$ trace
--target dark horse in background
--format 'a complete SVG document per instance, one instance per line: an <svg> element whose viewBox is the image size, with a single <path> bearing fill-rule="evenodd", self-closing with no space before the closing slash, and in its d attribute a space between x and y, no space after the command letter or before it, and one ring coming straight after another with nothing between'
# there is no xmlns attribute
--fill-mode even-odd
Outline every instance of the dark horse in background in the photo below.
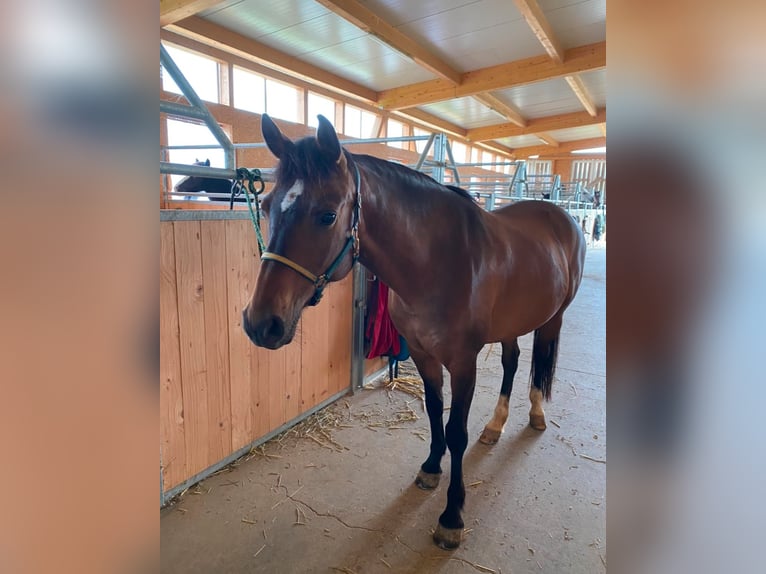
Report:
<svg viewBox="0 0 766 574"><path fill-rule="evenodd" d="M390 310L392 319L409 344L411 355L424 382L426 404L431 430L430 452L415 481L424 490L437 487L442 470L439 464L448 446L451 453L451 472L446 505L433 536L436 543L445 549L459 546L464 526L461 514L465 496L462 462L468 442L467 419L475 388L477 355L486 343L501 342L504 373L497 406L479 441L489 445L498 441L508 416L508 403L519 356L518 336L534 331L529 420L533 429L546 429L542 399L550 399L563 313L575 296L581 281L586 243L579 227L565 211L545 201L518 202L489 213L480 208L464 189L443 186L427 176L403 166L366 155L353 154L342 148L332 124L320 115L317 135L294 142L284 136L267 114L262 117L262 129L266 144L279 161L275 186L263 202L272 230L253 296L243 312L243 328L254 344L274 350L291 342L303 307L317 302L320 287L313 274L325 272L335 282L351 271L356 250L347 248L350 243L358 246L358 260L391 287ZM442 364L449 371L452 399L446 430L443 423Z"/></svg>
<svg viewBox="0 0 766 574"><path fill-rule="evenodd" d="M229 202L230 198L233 181L226 179L196 176L186 176L175 185L174 192L178 194L183 194L197 192L208 194L223 194L227 197L209 197L210 201ZM196 160L192 165L199 166L210 166L210 159L204 161ZM244 202L247 200L242 196L234 197L234 202ZM192 200L199 198L199 196L187 196L183 199Z"/></svg>

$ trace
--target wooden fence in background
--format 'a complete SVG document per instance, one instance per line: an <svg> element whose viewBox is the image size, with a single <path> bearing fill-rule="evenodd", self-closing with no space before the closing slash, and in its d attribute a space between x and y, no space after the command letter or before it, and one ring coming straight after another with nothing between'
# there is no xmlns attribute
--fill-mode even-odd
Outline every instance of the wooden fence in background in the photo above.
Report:
<svg viewBox="0 0 766 574"><path fill-rule="evenodd" d="M305 309L294 342L278 351L257 348L249 341L241 327L241 312L253 292L260 265L254 232L245 212L217 213L215 219L190 220L186 217L161 222L160 278L161 426L161 465L163 494L167 492L350 386L352 295L352 275L329 287L320 305Z"/></svg>

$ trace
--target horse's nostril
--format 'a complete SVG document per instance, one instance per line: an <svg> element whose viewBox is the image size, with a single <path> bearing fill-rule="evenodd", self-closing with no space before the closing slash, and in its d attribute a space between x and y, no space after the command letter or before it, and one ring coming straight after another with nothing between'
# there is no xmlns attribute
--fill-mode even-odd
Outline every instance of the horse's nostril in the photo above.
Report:
<svg viewBox="0 0 766 574"><path fill-rule="evenodd" d="M270 348L275 348L283 338L285 333L285 326L283 320L276 316L272 316L261 321L257 326L255 330L255 334L256 344Z"/></svg>

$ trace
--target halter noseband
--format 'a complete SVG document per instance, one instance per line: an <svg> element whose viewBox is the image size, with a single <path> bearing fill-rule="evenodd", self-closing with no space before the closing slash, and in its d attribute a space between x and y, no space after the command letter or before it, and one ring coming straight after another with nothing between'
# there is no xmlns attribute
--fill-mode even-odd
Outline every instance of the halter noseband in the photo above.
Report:
<svg viewBox="0 0 766 574"><path fill-rule="evenodd" d="M360 217L361 204L360 183L360 174L356 162L354 162L356 179L355 198L351 229L346 242L340 253L333 261L324 273L318 276L315 275L304 267L284 256L266 251L261 254L261 261L274 261L284 265L295 271L314 285L316 291L307 305L312 306L317 305L321 299L326 286L330 281L331 277L347 254L353 249L353 260L352 265L357 261L359 254L359 245L358 228Z"/></svg>

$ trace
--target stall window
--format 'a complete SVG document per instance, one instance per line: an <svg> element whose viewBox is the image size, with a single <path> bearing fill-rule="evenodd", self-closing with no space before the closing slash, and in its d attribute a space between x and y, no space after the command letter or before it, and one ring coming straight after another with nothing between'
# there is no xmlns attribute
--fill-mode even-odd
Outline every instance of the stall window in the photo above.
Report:
<svg viewBox="0 0 766 574"><path fill-rule="evenodd" d="M466 163L467 146L461 142L455 141L451 141L451 149L455 163Z"/></svg>
<svg viewBox="0 0 766 574"><path fill-rule="evenodd" d="M219 65L217 61L192 52L187 50L164 44L166 50L197 94L203 100L220 104L219 91ZM162 86L165 91L181 95L181 90L168 73L163 70L162 77Z"/></svg>
<svg viewBox="0 0 766 574"><path fill-rule="evenodd" d="M266 79L266 110L268 114L274 117L288 121L298 123L302 122L300 109L302 106L302 93L299 89L271 79Z"/></svg>
<svg viewBox="0 0 766 574"><path fill-rule="evenodd" d="M367 138L374 137L374 128L376 119L376 115L365 111L350 105L345 105L344 116L344 133L348 136L358 138Z"/></svg>
<svg viewBox="0 0 766 574"><path fill-rule="evenodd" d="M235 66L233 70L233 87L234 107L239 109L256 113L262 113L266 111L266 96L265 83L266 81L264 77Z"/></svg>
<svg viewBox="0 0 766 574"><path fill-rule="evenodd" d="M312 92L308 92L308 112L307 125L311 127L318 127L318 122L317 115L320 114L326 117L331 123L335 124L335 101L331 99L321 96Z"/></svg>
<svg viewBox="0 0 766 574"><path fill-rule="evenodd" d="M394 137L403 137L405 134L405 125L401 122L392 119L388 119L387 124L387 137L393 138ZM387 145L402 149L407 149L407 142L400 141L398 142L388 142Z"/></svg>
<svg viewBox="0 0 766 574"><path fill-rule="evenodd" d="M167 123L168 146L193 145L217 145L219 144L205 124L168 118ZM197 161L204 161L209 159L211 167L225 168L225 157L222 148L213 148L209 149L177 150L170 149L167 153L167 160L172 163L193 164ZM171 190L184 176L179 175L171 175ZM225 132L229 135L227 127L223 126Z"/></svg>

